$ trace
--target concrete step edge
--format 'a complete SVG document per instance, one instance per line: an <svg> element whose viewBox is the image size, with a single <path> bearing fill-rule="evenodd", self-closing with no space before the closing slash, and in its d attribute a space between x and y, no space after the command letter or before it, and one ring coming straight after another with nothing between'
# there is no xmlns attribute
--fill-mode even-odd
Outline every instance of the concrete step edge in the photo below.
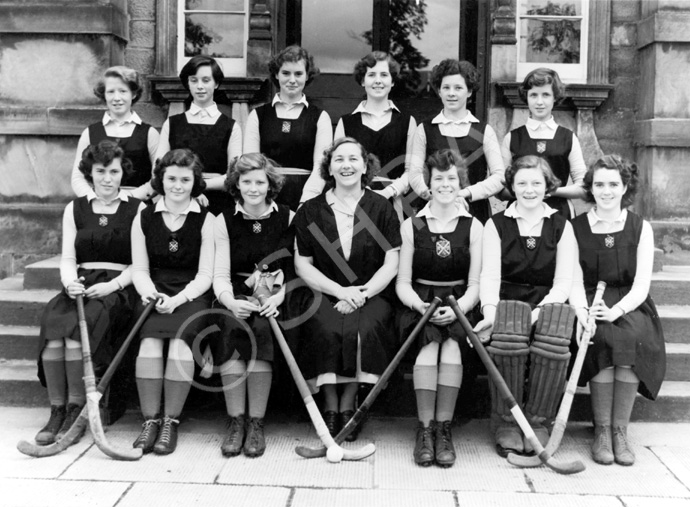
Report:
<svg viewBox="0 0 690 507"><path fill-rule="evenodd" d="M658 305L657 308L660 318L677 319L690 319L690 305ZM690 298L690 292L689 295Z"/></svg>
<svg viewBox="0 0 690 507"><path fill-rule="evenodd" d="M59 293L59 290L42 290L38 289L26 290L4 290L0 289L0 303L6 302L11 303L19 302L22 303L46 303Z"/></svg>
<svg viewBox="0 0 690 507"><path fill-rule="evenodd" d="M35 337L40 334L40 326L0 325L0 338L3 336L20 336Z"/></svg>
<svg viewBox="0 0 690 507"><path fill-rule="evenodd" d="M60 262L61 258L61 255L56 255L56 256L29 264L25 268L26 270L33 269L59 269Z"/></svg>
<svg viewBox="0 0 690 507"><path fill-rule="evenodd" d="M0 360L0 381L33 381L38 382L36 360L24 359L14 359L12 360Z"/></svg>
<svg viewBox="0 0 690 507"><path fill-rule="evenodd" d="M690 343L666 343L666 349L667 355L690 355Z"/></svg>

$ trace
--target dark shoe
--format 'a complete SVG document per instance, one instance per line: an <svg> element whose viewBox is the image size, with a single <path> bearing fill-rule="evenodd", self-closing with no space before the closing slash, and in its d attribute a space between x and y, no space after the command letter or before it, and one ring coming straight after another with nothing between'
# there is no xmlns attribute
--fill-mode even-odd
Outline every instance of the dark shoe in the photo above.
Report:
<svg viewBox="0 0 690 507"><path fill-rule="evenodd" d="M243 414L238 416L229 418L227 424L227 432L224 440L221 446L222 455L226 457L233 457L238 455L241 453L245 435L245 418Z"/></svg>
<svg viewBox="0 0 690 507"><path fill-rule="evenodd" d="M496 450L500 456L506 458L509 453L522 454L524 449L523 438L519 427L514 423L505 423L505 422L496 428L495 433Z"/></svg>
<svg viewBox="0 0 690 507"><path fill-rule="evenodd" d="M248 457L258 457L263 455L266 447L264 433L264 422L263 418L259 418L251 417L247 423L247 434L243 449L244 455Z"/></svg>
<svg viewBox="0 0 690 507"><path fill-rule="evenodd" d="M627 440L627 426L616 426L612 428L613 438L612 437L613 445L613 454L616 463L623 466L632 466L635 461L635 456Z"/></svg>
<svg viewBox="0 0 690 507"><path fill-rule="evenodd" d="M173 453L175 451L177 443L177 435L179 420L166 416L162 420L161 427L156 441L153 450L155 454L165 455Z"/></svg>
<svg viewBox="0 0 690 507"><path fill-rule="evenodd" d="M413 456L416 464L425 467L430 466L434 461L434 441L435 421L431 421L429 426L425 427L420 420L416 432L416 441Z"/></svg>
<svg viewBox="0 0 690 507"><path fill-rule="evenodd" d="M57 441L61 439L69 430L78 418L83 408L84 407L79 405L71 403L67 405L66 411L65 418L55 439ZM85 432L86 427L85 425L79 435L74 439L73 444L76 444L81 439Z"/></svg>
<svg viewBox="0 0 690 507"><path fill-rule="evenodd" d="M451 426L451 421L436 422L435 435L435 460L437 465L441 467L450 467L455 463L456 455L452 439Z"/></svg>
<svg viewBox="0 0 690 507"><path fill-rule="evenodd" d="M614 461L614 455L612 449L612 431L610 426L595 425L595 434L591 449L592 451L592 457L595 462L604 465L611 465Z"/></svg>
<svg viewBox="0 0 690 507"><path fill-rule="evenodd" d="M352 410L348 410L339 414L339 430L342 430L348 422L354 415L355 412ZM364 422L363 419L345 439L345 441L350 442L356 441L361 430Z"/></svg>
<svg viewBox="0 0 690 507"><path fill-rule="evenodd" d="M327 428L328 428L330 434L334 437L338 434L339 430L339 424L338 413L334 411L324 411L323 418Z"/></svg>
<svg viewBox="0 0 690 507"><path fill-rule="evenodd" d="M142 425L142 431L133 444L133 448L141 448L144 454L147 454L153 451L155 443L157 439L161 422L161 420L156 418L157 419L146 419Z"/></svg>
<svg viewBox="0 0 690 507"><path fill-rule="evenodd" d="M56 441L56 436L62 425L66 416L66 406L51 406L51 411L49 421L36 435L35 440L38 445L48 445Z"/></svg>

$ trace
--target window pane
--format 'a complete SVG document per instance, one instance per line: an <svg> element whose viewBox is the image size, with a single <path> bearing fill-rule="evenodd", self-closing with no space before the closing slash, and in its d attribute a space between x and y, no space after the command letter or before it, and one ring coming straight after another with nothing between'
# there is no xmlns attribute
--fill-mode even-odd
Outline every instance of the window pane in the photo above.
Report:
<svg viewBox="0 0 690 507"><path fill-rule="evenodd" d="M521 0L519 13L522 15L541 15L564 16L578 16L582 15L582 0Z"/></svg>
<svg viewBox="0 0 690 507"><path fill-rule="evenodd" d="M221 11L244 11L244 0L185 0L185 10L198 10Z"/></svg>
<svg viewBox="0 0 690 507"><path fill-rule="evenodd" d="M520 38L520 62L533 63L547 63L580 64L581 39L581 21L559 20L553 20L545 21L533 19L522 19L521 23Z"/></svg>
<svg viewBox="0 0 690 507"><path fill-rule="evenodd" d="M244 15L222 14L186 14L185 19L185 56L207 55L217 58L244 58Z"/></svg>

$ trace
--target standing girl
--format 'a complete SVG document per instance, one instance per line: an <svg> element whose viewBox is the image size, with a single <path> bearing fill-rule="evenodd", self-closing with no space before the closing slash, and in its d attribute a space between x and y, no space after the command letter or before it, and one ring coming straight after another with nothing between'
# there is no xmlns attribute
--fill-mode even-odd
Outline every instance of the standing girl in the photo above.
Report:
<svg viewBox="0 0 690 507"><path fill-rule="evenodd" d="M479 277L481 269L482 233L484 227L465 210L456 200L461 189L469 185L466 165L458 153L450 150L442 150L428 158L425 167L425 181L431 192L431 200L415 217L405 221L401 229L402 243L396 289L399 298L406 308L399 317L399 330L402 337L408 336L435 296L445 300L448 295L456 297L463 313L470 313L479 302ZM442 306L433 315L419 336L419 348L413 372L419 422L414 453L415 464L426 466L435 463L443 467L452 466L455 461L455 451L452 440L451 425L469 347L465 334L449 306Z"/></svg>
<svg viewBox="0 0 690 507"><path fill-rule="evenodd" d="M553 107L565 98L565 87L556 72L547 68L540 68L528 73L519 89L520 96L528 105L530 116L526 124L513 130L505 136L501 149L504 163L507 167L519 158L528 155L535 155L545 158L559 182L558 187L548 194L545 203L555 209L566 218L574 217L573 207L569 200L586 197L582 182L586 167L578 139L572 131L557 124L552 115ZM568 178L572 178L572 183L568 185Z"/></svg>
<svg viewBox="0 0 690 507"><path fill-rule="evenodd" d="M638 170L636 165L616 155L608 155L598 160L585 174L584 183L588 201L596 203L594 208L572 221L579 248L579 262L576 267L571 303L576 307L580 323L587 322L587 308L592 301L596 284L600 279L608 283L603 300L588 311L596 318L596 329L583 366L579 385L589 382L595 430L592 454L595 462L606 465L614 462L626 466L633 465L635 457L627 438L627 429L637 392L652 400L658 395L665 372L665 342L657 310L649 294L654 254L653 233L650 224L638 215L624 209L631 204L637 190Z"/></svg>
<svg viewBox="0 0 690 507"><path fill-rule="evenodd" d="M149 206L135 218L132 228L133 283L143 302L138 307L139 312L151 300L158 299L155 308L140 330L141 343L135 369L140 405L144 418L143 430L133 445L145 453L170 454L176 449L178 420L190 388L194 370L194 364L191 346L199 331L204 328L205 320L203 314L186 323L189 318L210 307L214 255L213 232L213 215L202 209L194 198L204 190L203 167L198 156L187 149L170 151L157 161L154 171L153 188L164 197L153 206ZM167 339L167 361L164 361L164 346ZM160 408L161 394L164 394L163 412Z"/></svg>
<svg viewBox="0 0 690 507"><path fill-rule="evenodd" d="M227 206L232 204L224 189L225 177L230 160L242 153L242 132L238 123L219 111L214 97L225 76L219 64L211 57L202 55L191 58L181 70L179 77L185 89L189 91L192 101L186 113L171 116L163 124L157 158L159 159L171 150L185 148L193 151L200 159L204 169L203 177L206 184L205 194L198 202L207 207L212 214L217 215Z"/></svg>

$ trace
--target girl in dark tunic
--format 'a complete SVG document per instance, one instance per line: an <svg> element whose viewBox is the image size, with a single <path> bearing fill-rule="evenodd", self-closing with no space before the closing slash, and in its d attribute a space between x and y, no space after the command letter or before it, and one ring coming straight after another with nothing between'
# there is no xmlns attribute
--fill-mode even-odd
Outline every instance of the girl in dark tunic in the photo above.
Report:
<svg viewBox="0 0 690 507"><path fill-rule="evenodd" d="M507 167L519 158L528 155L536 155L546 159L553 172L560 182L559 186L545 199L546 204L555 209L566 218L574 217L570 199L584 198L585 194L582 185L582 179L586 171L583 155L578 139L572 131L556 123L552 115L553 107L565 98L565 87L556 72L547 68L539 68L529 73L523 81L519 89L520 97L528 104L530 116L526 124L511 131L505 136L502 146L503 161ZM568 185L569 177L573 182Z"/></svg>
<svg viewBox="0 0 690 507"><path fill-rule="evenodd" d="M433 68L429 80L443 102L443 109L435 118L424 121L418 126L413 139L409 180L412 188L422 199L430 200L429 189L422 177L424 161L432 154L441 149L453 149L459 151L467 163L470 186L461 190L459 196L468 202L471 214L483 223L492 215L488 198L501 192L504 187L504 166L497 137L492 127L476 118L467 108L467 101L479 87L480 75L470 62L446 59Z"/></svg>
<svg viewBox="0 0 690 507"><path fill-rule="evenodd" d="M456 200L461 189L469 185L465 162L457 152L443 150L429 157L425 166L425 179L433 198L415 217L405 221L401 229L402 243L396 291L401 301L407 308L399 314L399 331L402 340L408 336L435 296L445 301L447 295L454 295L463 313L470 314L479 301L479 282L483 226L466 211ZM455 452L452 440L451 425L463 372L470 350L465 333L449 306L440 306L419 335L419 348L413 372L413 377L419 421L414 452L415 464L427 466L435 462L442 467L452 466L455 460Z"/></svg>
<svg viewBox="0 0 690 507"><path fill-rule="evenodd" d="M203 312L210 307L214 252L213 237L213 215L202 209L194 198L204 190L203 167L198 156L188 149L170 151L158 161L154 170L153 188L163 196L154 206L149 206L136 217L132 226L132 240L133 282L141 298L137 311L141 311L150 300L159 299L154 309L140 330L141 343L136 363L136 379L141 410L145 419L142 432L133 444L147 453L170 454L176 449L178 419L190 388L194 371L192 347L200 348L196 342L207 321ZM167 363L164 362L164 343L169 339L167 350ZM160 412L161 394L164 394L163 413Z"/></svg>
<svg viewBox="0 0 690 507"><path fill-rule="evenodd" d="M131 170L131 164L124 156L124 151L114 142L102 141L97 145L91 145L84 150L79 168L85 178L93 187L90 197L81 197L68 204L63 215L63 240L60 273L64 291L50 301L46 307L41 321L39 377L48 390L52 413L48 423L36 436L37 444L46 445L58 439L72 426L86 401L83 374L82 352L75 297L82 294L85 299L85 312L94 367L108 365L117 347L115 341L124 330L130 316L135 294L126 287L131 286L131 270L130 227L142 203L119 189L124 172Z"/></svg>
<svg viewBox="0 0 690 507"><path fill-rule="evenodd" d="M197 198L202 205L207 207L212 214L216 215L232 204L224 188L225 175L230 161L242 153L242 132L239 124L221 112L214 99L221 100L222 96L217 91L225 77L219 64L211 57L202 55L193 57L181 70L179 77L184 88L189 91L192 100L186 112L172 116L165 121L161 130L161 137L157 155L159 159L169 151L176 149L190 149L200 157L204 170L204 178L206 185L203 196Z"/></svg>
<svg viewBox="0 0 690 507"><path fill-rule="evenodd" d="M237 202L234 209L227 209L216 219L214 235L216 248L213 285L217 300L233 314L223 319L221 337L212 342L211 347L214 363L219 364L229 420L227 434L221 448L224 456L236 456L242 452L249 457L261 456L265 452L264 418L272 380L274 353L273 336L267 317L276 315L285 298L284 279L293 262L294 229L290 225L294 214L286 205L277 205L273 199L279 192L284 180L270 159L258 153L244 154L233 162L228 172L227 189ZM262 272L275 293L262 303L252 296L257 283L261 282ZM245 405L249 410L245 428Z"/></svg>
<svg viewBox="0 0 690 507"><path fill-rule="evenodd" d="M386 367L396 342L393 324L393 288L391 282L397 273L399 248L401 243L398 218L392 205L383 197L365 187L378 168L378 160L352 138L340 138L326 151L321 167L322 178L327 181L328 191L304 204L295 217L297 248L294 261L297 273L312 290L318 308L304 326L300 368L315 389L322 388L324 393L324 420L334 435L353 415L355 397L360 382L374 383ZM342 395L338 396L338 384L343 384Z"/></svg>
<svg viewBox="0 0 690 507"><path fill-rule="evenodd" d="M279 53L269 63L269 74L274 85L279 87L279 91L274 97L271 103L260 106L250 113L245 126L244 153L262 153L282 166L279 171L286 177L285 185L277 198L278 203L287 204L294 212L300 203L320 194L324 186L319 169L324 150L330 145L333 139L332 123L328 114L309 102L303 92L318 74L318 70L311 55L304 49L298 46L290 46Z"/></svg>
<svg viewBox="0 0 690 507"><path fill-rule="evenodd" d="M132 163L132 170L123 175L121 186L131 196L144 201L154 194L150 184L152 168L159 141L158 131L150 125L143 122L139 116L131 108L139 100L143 91L138 74L135 70L122 66L115 66L107 69L94 89L94 93L108 108L101 121L93 124L83 131L78 142L77 153L72 171L71 180L72 187L78 198L92 193L90 184L79 169L83 151L90 145L96 145L103 140L116 141L124 151L125 157Z"/></svg>
<svg viewBox="0 0 690 507"><path fill-rule="evenodd" d="M595 207L572 222L579 247L579 262L576 268L571 302L577 309L580 323L587 322L587 308L591 303L598 280L608 282L603 301L589 310L596 319L596 327L587 354L580 379L580 386L589 382L595 429L592 452L595 462L607 465L614 461L622 465L633 465L634 454L627 439L627 428L637 392L652 400L656 398L665 374L665 344L659 316L649 292L654 254L653 233L650 224L638 215L625 209L633 200L637 189L638 167L617 155L608 155L598 160L586 173L584 183L588 201L595 203Z"/></svg>

